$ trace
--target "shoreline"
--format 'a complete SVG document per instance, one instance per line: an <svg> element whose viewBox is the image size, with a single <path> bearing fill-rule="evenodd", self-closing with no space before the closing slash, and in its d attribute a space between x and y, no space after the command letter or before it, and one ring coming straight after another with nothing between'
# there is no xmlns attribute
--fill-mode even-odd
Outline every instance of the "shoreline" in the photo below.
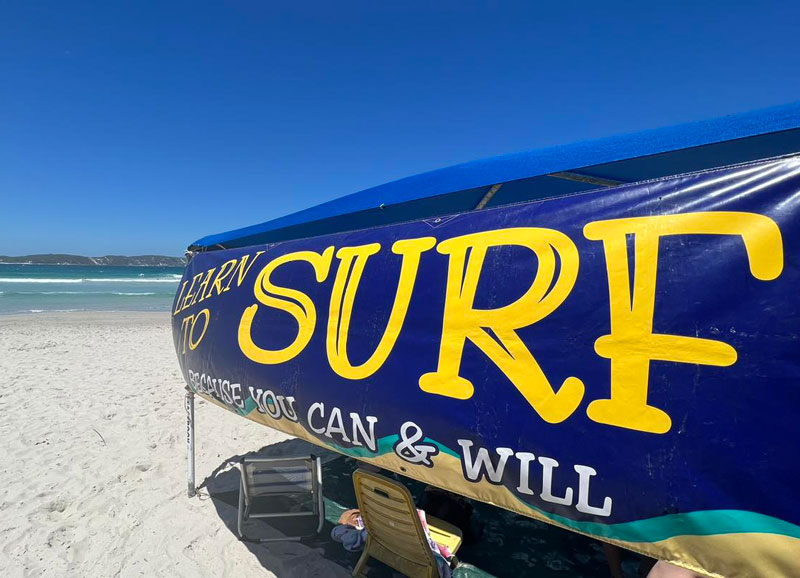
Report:
<svg viewBox="0 0 800 578"><path fill-rule="evenodd" d="M161 264L151 265L134 264L128 265L123 265L88 263L53 263L19 262L8 262L0 261L0 265L5 265L40 266L72 266L95 267L112 267L147 268L178 268L185 267L185 265L165 265Z"/></svg>
<svg viewBox="0 0 800 578"><path fill-rule="evenodd" d="M0 325L13 325L32 322L45 323L49 322L61 324L72 322L95 323L102 324L121 323L162 322L169 325L171 317L171 311L136 311L112 310L106 311L79 310L75 311L38 311L7 313L9 314L0 313Z"/></svg>

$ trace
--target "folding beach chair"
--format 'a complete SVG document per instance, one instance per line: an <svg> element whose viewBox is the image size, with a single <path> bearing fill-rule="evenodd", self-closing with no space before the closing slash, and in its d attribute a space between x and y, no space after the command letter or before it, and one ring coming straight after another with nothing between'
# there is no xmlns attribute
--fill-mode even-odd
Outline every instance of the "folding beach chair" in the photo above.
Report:
<svg viewBox="0 0 800 578"><path fill-rule="evenodd" d="M353 572L353 577L366 576L362 572L371 556L410 578L438 578L439 574L436 561L425 534L414 502L407 488L401 484L381 475L358 469L352 474L359 509L367 531L366 547ZM426 516L430 535L437 543L446 545L454 555L462 541L462 533L458 528L432 516Z"/></svg>
<svg viewBox="0 0 800 578"><path fill-rule="evenodd" d="M244 457L240 463L240 486L238 516L238 533L241 538L245 539L244 524L248 519L281 518L313 518L317 520L316 529L313 533L256 539L260 542L295 540L317 534L321 531L324 523L324 507L320 458L313 456L306 457L282 457L270 458ZM297 498L301 498L307 504L297 504ZM254 511L256 507L269 511ZM283 510L274 507L283 505Z"/></svg>

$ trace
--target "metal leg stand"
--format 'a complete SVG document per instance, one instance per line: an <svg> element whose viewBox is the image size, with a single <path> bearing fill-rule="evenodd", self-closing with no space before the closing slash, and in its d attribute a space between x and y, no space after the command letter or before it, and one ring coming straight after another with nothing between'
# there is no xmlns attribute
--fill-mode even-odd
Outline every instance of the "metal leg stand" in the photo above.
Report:
<svg viewBox="0 0 800 578"><path fill-rule="evenodd" d="M195 463L194 440L194 393L187 388L185 399L185 406L187 421L187 435L188 481L188 497L193 497L196 495L195 476Z"/></svg>

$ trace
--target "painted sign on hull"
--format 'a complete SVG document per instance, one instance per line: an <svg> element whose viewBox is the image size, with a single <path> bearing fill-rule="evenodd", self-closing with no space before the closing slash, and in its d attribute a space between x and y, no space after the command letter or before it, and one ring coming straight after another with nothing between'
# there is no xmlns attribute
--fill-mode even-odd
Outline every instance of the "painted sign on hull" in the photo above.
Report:
<svg viewBox="0 0 800 578"><path fill-rule="evenodd" d="M560 198L334 235L198 254L189 264L173 305L173 338L186 381L195 392L253 420L434 485L689 567L726 576L791 575L800 547L800 467L795 460L798 428L792 414L800 401L800 323L797 293L800 281L800 157L791 157Z"/></svg>

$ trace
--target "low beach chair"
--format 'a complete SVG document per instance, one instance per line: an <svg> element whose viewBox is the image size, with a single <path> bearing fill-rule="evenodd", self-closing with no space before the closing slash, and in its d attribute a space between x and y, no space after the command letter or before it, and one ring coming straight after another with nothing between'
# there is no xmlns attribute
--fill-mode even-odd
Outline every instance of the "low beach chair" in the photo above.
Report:
<svg viewBox="0 0 800 578"><path fill-rule="evenodd" d="M272 518L307 517L317 519L315 534L320 532L324 523L324 506L320 458L313 456L305 457L283 457L271 458L243 457L240 463L240 486L238 516L238 533L240 538L245 539L244 524L249 519ZM298 509L296 504L292 504L290 509L275 511L274 506L279 503L278 497L291 499L306 497L310 502L310 509ZM264 542L294 540L314 535L314 533L306 533L301 535L291 535L274 538L262 538L255 541ZM256 505L272 506L270 511L262 512L253 511Z"/></svg>
<svg viewBox="0 0 800 578"><path fill-rule="evenodd" d="M352 474L358 506L368 535L365 548L353 572L353 576L360 577L370 557L374 558L386 564L395 570L411 578L439 578L437 564L421 523L413 498L405 486L388 478L359 468ZM458 528L432 516L426 516L429 532L433 540L448 547L454 555L462 541L462 533Z"/></svg>

